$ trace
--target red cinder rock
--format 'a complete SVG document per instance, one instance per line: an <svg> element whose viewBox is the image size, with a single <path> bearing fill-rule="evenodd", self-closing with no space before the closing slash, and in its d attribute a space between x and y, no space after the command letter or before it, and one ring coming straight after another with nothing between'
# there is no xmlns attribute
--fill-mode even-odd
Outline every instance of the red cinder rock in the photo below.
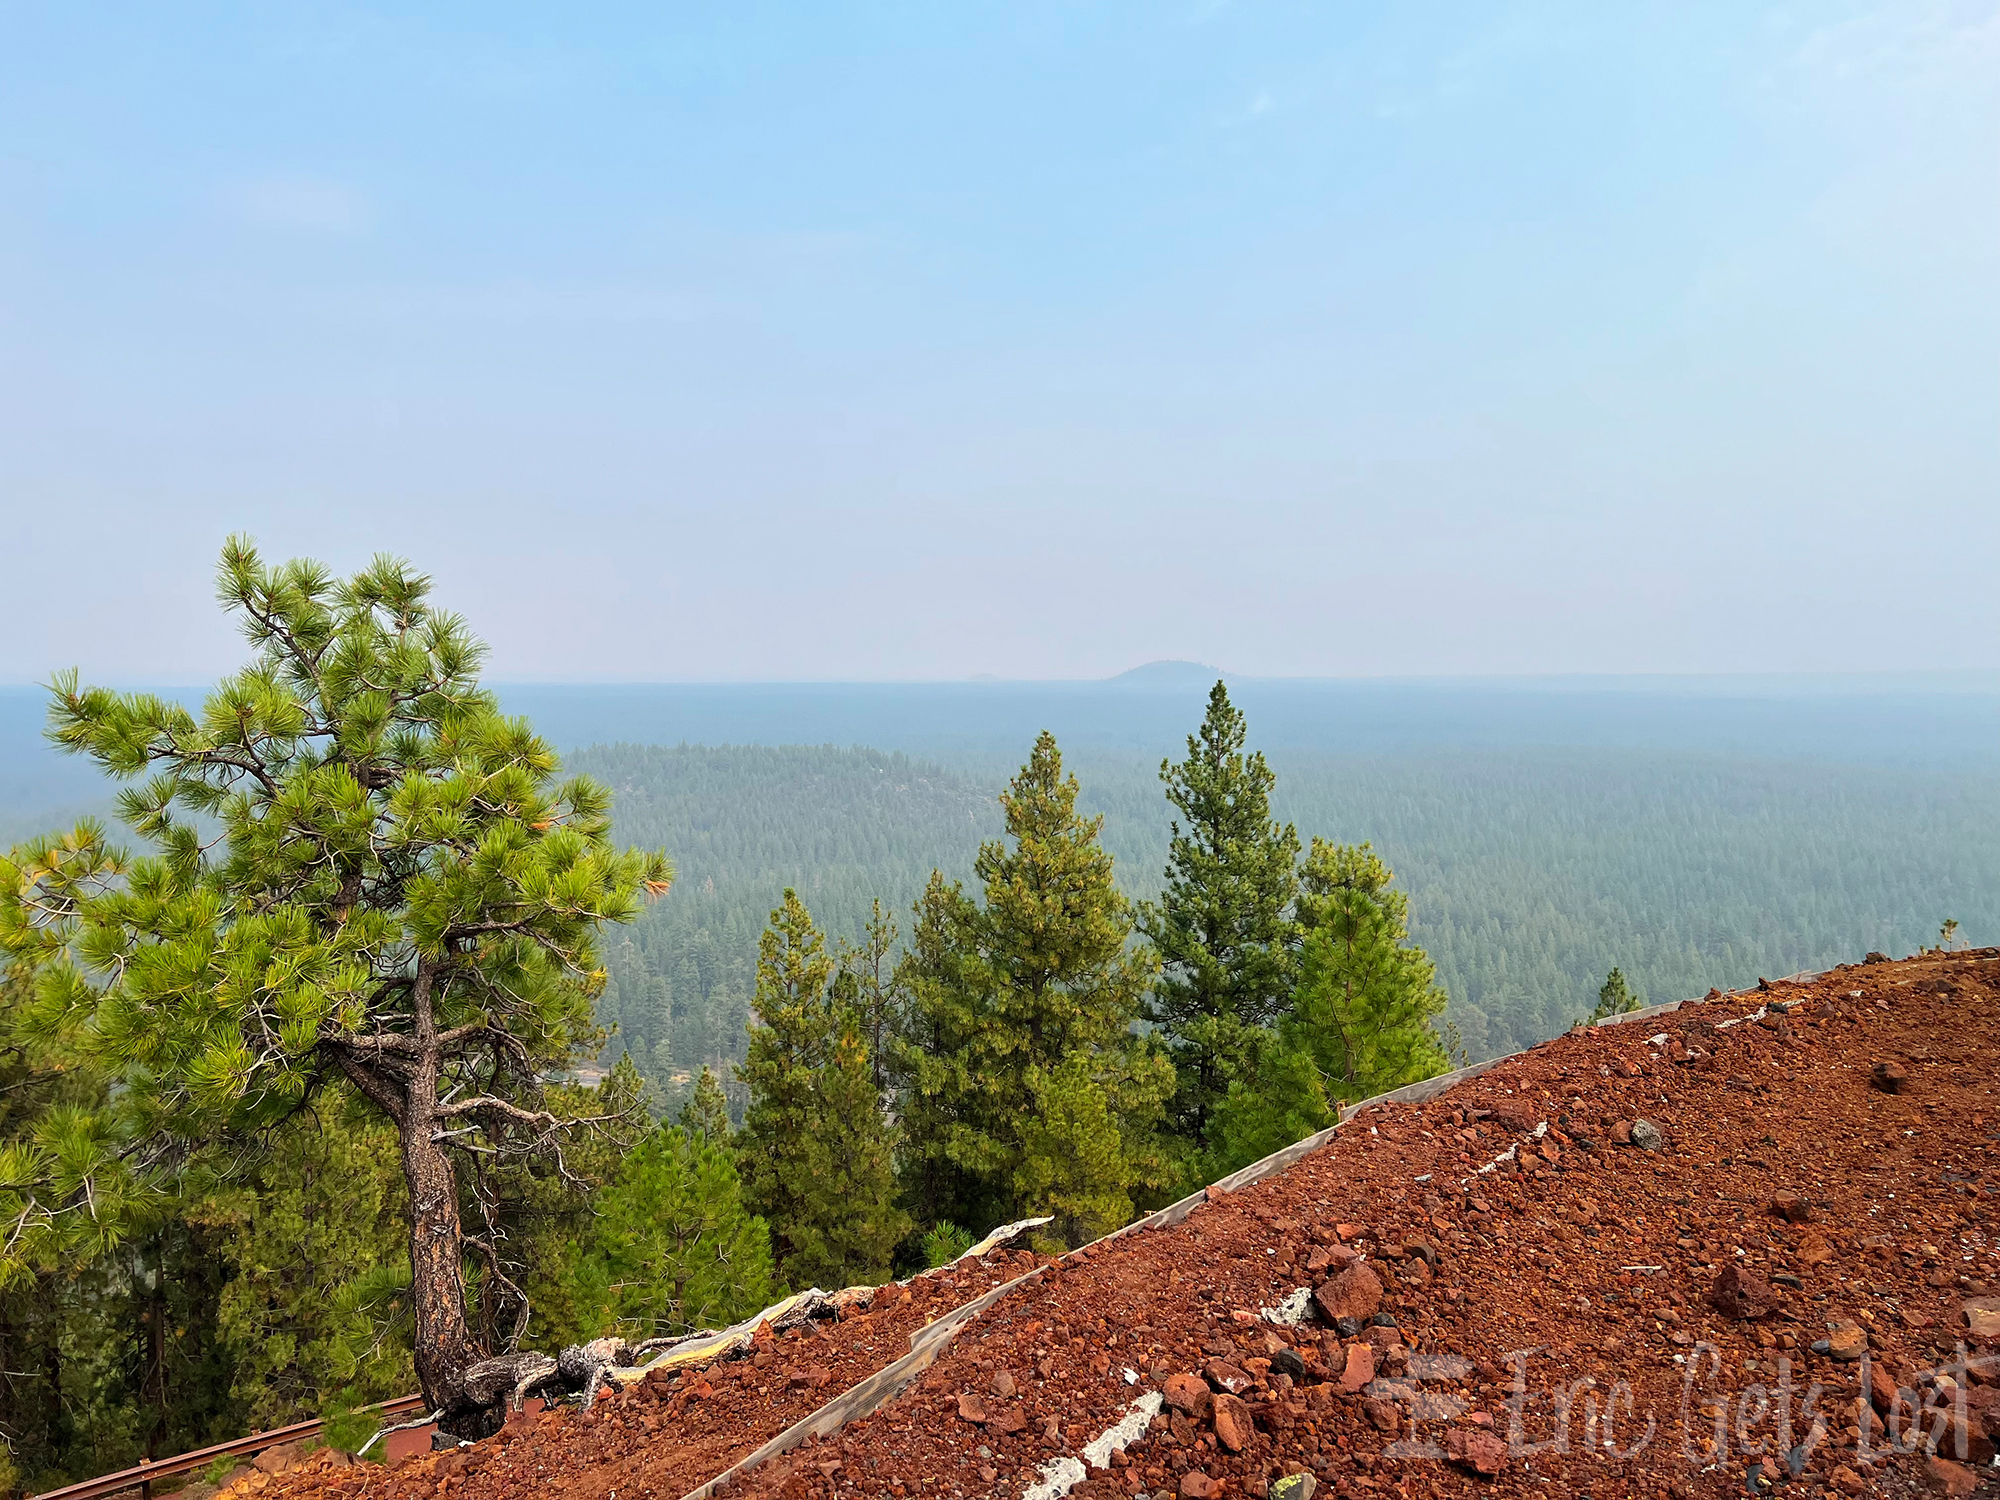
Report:
<svg viewBox="0 0 2000 1500"><path fill-rule="evenodd" d="M988 1421L989 1414L983 1399L975 1393L963 1392L957 1398L958 1414L961 1419L974 1424L983 1424Z"/></svg>
<svg viewBox="0 0 2000 1500"><path fill-rule="evenodd" d="M1314 1291L1314 1298L1323 1316L1338 1328L1344 1322L1351 1326L1342 1332L1356 1330L1380 1309L1383 1291L1382 1284L1365 1262L1356 1262Z"/></svg>
<svg viewBox="0 0 2000 1500"><path fill-rule="evenodd" d="M1494 1477L1504 1468L1507 1458L1507 1445L1491 1432L1459 1427L1448 1432L1446 1449L1447 1457L1452 1464L1482 1477Z"/></svg>
<svg viewBox="0 0 2000 1500"><path fill-rule="evenodd" d="M1771 1204L1772 1212L1789 1223L1806 1223L1811 1217L1810 1204L1803 1196L1792 1190L1781 1190L1774 1194Z"/></svg>
<svg viewBox="0 0 2000 1500"><path fill-rule="evenodd" d="M1927 1461L1926 1472L1934 1487L1950 1500L1967 1500L1974 1494L1978 1477L1974 1470L1956 1462L1934 1456Z"/></svg>
<svg viewBox="0 0 2000 1500"><path fill-rule="evenodd" d="M1230 1453L1240 1453L1254 1434L1250 1408L1240 1398L1227 1394L1217 1394L1214 1403L1213 1426L1218 1441Z"/></svg>
<svg viewBox="0 0 2000 1500"><path fill-rule="evenodd" d="M1222 1492L1222 1485L1200 1470L1192 1470L1180 1476L1178 1492L1182 1500L1212 1500Z"/></svg>
<svg viewBox="0 0 2000 1500"><path fill-rule="evenodd" d="M1337 1271L1355 1263L1359 1256L1358 1252L1346 1245L1317 1246L1308 1257L1304 1267L1309 1274L1317 1275L1330 1270Z"/></svg>
<svg viewBox="0 0 2000 1500"><path fill-rule="evenodd" d="M1400 1425L1399 1413L1390 1402L1377 1398L1369 1398L1363 1402L1363 1414L1372 1426L1385 1433L1394 1433Z"/></svg>
<svg viewBox="0 0 2000 1500"><path fill-rule="evenodd" d="M1007 1435L1024 1430L1028 1424L1027 1415L1017 1406L1008 1406L992 1413L986 1425L986 1431L992 1434Z"/></svg>
<svg viewBox="0 0 2000 1500"><path fill-rule="evenodd" d="M1235 1394L1249 1389L1256 1382L1248 1372L1231 1362L1220 1359L1211 1359L1204 1365L1204 1374L1210 1386L1215 1390Z"/></svg>
<svg viewBox="0 0 2000 1500"><path fill-rule="evenodd" d="M298 1441L279 1445L266 1449L253 1460L253 1467L260 1472L271 1475L282 1473L298 1466L304 1456L304 1445Z"/></svg>
<svg viewBox="0 0 2000 1500"><path fill-rule="evenodd" d="M1768 1283L1735 1263L1723 1268L1709 1294L1709 1303L1726 1317L1752 1319L1762 1317L1778 1306L1781 1299L1777 1290Z"/></svg>
<svg viewBox="0 0 2000 1500"><path fill-rule="evenodd" d="M1812 1230L1800 1238L1795 1257L1798 1264L1808 1267L1816 1266L1831 1261L1834 1257L1834 1251L1831 1243L1824 1234Z"/></svg>
<svg viewBox="0 0 2000 1500"><path fill-rule="evenodd" d="M1983 1468L1991 1464L1996 1454L1996 1446L1985 1414L1969 1404L1955 1400L1941 1405L1938 1415L1933 1418L1937 1454Z"/></svg>
<svg viewBox="0 0 2000 1500"><path fill-rule="evenodd" d="M1976 1340L2000 1339L2000 1296L1989 1295L1971 1298L1963 1303L1960 1312L1960 1320L1967 1335Z"/></svg>
<svg viewBox="0 0 2000 1500"><path fill-rule="evenodd" d="M1212 1395L1206 1382L1193 1374L1177 1373L1168 1377L1163 1386L1163 1399L1168 1406L1198 1421L1206 1419L1212 1407Z"/></svg>
<svg viewBox="0 0 2000 1500"><path fill-rule="evenodd" d="M1533 1129L1540 1120L1539 1112L1530 1104L1517 1100L1503 1100L1493 1105L1490 1112L1493 1122L1503 1129L1516 1134L1524 1134Z"/></svg>
<svg viewBox="0 0 2000 1500"><path fill-rule="evenodd" d="M1375 1376L1375 1351L1369 1344L1357 1343L1347 1347L1344 1367L1339 1378L1340 1389L1350 1394L1359 1393Z"/></svg>
<svg viewBox="0 0 2000 1500"><path fill-rule="evenodd" d="M1909 1080L1909 1070L1905 1065L1892 1059L1877 1062L1872 1071L1872 1081L1877 1088L1884 1092L1894 1094L1902 1092Z"/></svg>

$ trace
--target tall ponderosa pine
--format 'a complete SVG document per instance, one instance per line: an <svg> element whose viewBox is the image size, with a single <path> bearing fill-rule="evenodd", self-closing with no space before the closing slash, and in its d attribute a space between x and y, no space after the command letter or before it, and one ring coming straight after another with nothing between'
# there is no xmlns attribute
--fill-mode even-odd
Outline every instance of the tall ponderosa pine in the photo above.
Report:
<svg viewBox="0 0 2000 1500"><path fill-rule="evenodd" d="M1216 1168L1228 1170L1331 1124L1339 1103L1367 1097L1447 1071L1452 1063L1435 1025L1448 1002L1428 955L1407 941L1408 897L1390 887L1394 874L1368 845L1335 845L1315 838L1301 872L1298 910L1304 932L1296 996L1253 1080L1235 1085L1217 1112Z"/></svg>
<svg viewBox="0 0 2000 1500"><path fill-rule="evenodd" d="M466 1256L479 1256L493 1285L508 1281L502 1246L468 1233L462 1221L459 1163L471 1147L505 1154L555 1151L577 1122L543 1106L541 1076L595 1040L598 926L627 919L670 878L665 857L612 848L606 793L584 778L557 783L557 756L476 683L482 649L459 620L428 603L429 580L386 557L345 582L307 561L268 569L245 541L231 540L223 553L218 592L257 652L249 667L222 682L198 715L150 695L79 689L73 673L55 680L51 736L132 785L119 796L119 813L153 852L128 860L89 822L67 839L41 839L0 866L0 948L34 979L34 1020L46 1033L67 1033L122 1082L114 1113L81 1121L26 1218L25 1248L79 1211L98 1180L114 1198L128 1169L143 1178L225 1154L232 1142L294 1121L328 1082L342 1082L394 1124L409 1206L417 1379L452 1431L473 1436L497 1423L506 1370L468 1376L486 1353L466 1321Z"/></svg>
<svg viewBox="0 0 2000 1500"><path fill-rule="evenodd" d="M737 1147L749 1204L769 1222L779 1275L793 1285L833 1288L884 1277L907 1222L895 1203L892 1144L857 1015L830 993L833 968L821 934L795 893L788 889L760 942L755 1007L746 1061L738 1070L751 1096Z"/></svg>
<svg viewBox="0 0 2000 1500"><path fill-rule="evenodd" d="M1246 722L1218 680L1198 735L1188 737L1185 761L1160 765L1167 798L1180 815L1173 821L1165 888L1158 903L1142 905L1139 927L1158 952L1163 967L1147 1011L1165 1039L1179 1078L1170 1113L1178 1132L1195 1144L1204 1141L1210 1113L1234 1079L1244 1076L1265 1029L1275 1024L1289 1002L1294 979L1292 917L1299 842L1295 829L1270 817L1270 795L1275 779L1261 753L1245 754Z"/></svg>
<svg viewBox="0 0 2000 1500"><path fill-rule="evenodd" d="M906 1181L925 1218L980 1228L1035 1212L1054 1212L1059 1236L1072 1239L1103 1232L1131 1215L1134 1195L1162 1186L1165 1174L1154 1131L1172 1082L1171 1066L1156 1046L1132 1034L1144 995L1157 970L1149 951L1131 949L1132 911L1113 883L1111 858L1098 843L1102 820L1076 813L1077 781L1064 775L1055 739L1045 732L1001 799L1010 841L983 844L974 868L986 896L982 905L935 873L916 911L911 947L898 973L909 1010L894 1053L901 1082Z"/></svg>

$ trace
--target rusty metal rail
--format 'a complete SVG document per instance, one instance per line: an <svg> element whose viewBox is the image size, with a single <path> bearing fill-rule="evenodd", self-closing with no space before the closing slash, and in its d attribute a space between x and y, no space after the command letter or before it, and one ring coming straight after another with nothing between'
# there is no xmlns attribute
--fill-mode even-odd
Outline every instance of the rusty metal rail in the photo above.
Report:
<svg viewBox="0 0 2000 1500"><path fill-rule="evenodd" d="M321 1435L323 1421L312 1419L206 1447L158 1461L145 1462L130 1468L42 1493L33 1500L89 1500L135 1489L143 1496L151 1496L153 1482L207 1467L219 1458L252 1455L277 1445ZM386 1418L424 1410L426 1405L421 1395L410 1395L367 1407Z"/></svg>

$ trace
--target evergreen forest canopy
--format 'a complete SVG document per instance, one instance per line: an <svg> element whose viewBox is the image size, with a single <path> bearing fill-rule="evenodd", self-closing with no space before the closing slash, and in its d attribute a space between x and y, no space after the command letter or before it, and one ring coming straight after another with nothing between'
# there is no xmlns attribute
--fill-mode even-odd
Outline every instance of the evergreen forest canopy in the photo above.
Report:
<svg viewBox="0 0 2000 1500"><path fill-rule="evenodd" d="M462 1431L481 1431L507 1387L553 1371L540 1352L612 1332L633 1341L740 1317L785 1288L864 1281L947 1258L1001 1219L1048 1213L1047 1243L1071 1244L1328 1122L1339 1102L1541 1039L1582 1017L1936 938L1946 917L1975 943L2000 932L2000 780L1977 746L1993 707L1980 697L1910 699L1927 742L1913 753L1866 700L1609 702L1484 690L1455 698L1245 685L1015 689L512 690L498 701L476 681L479 645L406 566L385 560L346 581L231 544L222 598L246 622L253 662L211 694L111 695L58 678L51 720L65 746L129 781L116 809L139 853L95 823L19 844L5 867L0 1190L13 1232L0 1286L0 1429L18 1476L36 1487L325 1410L358 1441L373 1425L347 1408L420 1386ZM683 725L800 740L802 729L866 722L891 749L645 743L675 702ZM92 801L76 779L18 754L0 766L10 833L52 825L36 808ZM1749 722L1848 758L1715 753ZM21 738L0 694L0 759ZM549 746L597 739L563 764ZM1660 743L1629 743L1651 713Z"/></svg>
<svg viewBox="0 0 2000 1500"><path fill-rule="evenodd" d="M1847 960L1872 948L1902 954L1936 941L1941 920L1955 917L1974 944L2000 940L2000 774L1990 770L1707 755L1679 751L1517 747L1489 750L1429 747L1390 755L1271 751L1273 814L1330 838L1371 842L1409 896L1411 936L1435 960L1453 1020L1474 1060L1523 1049L1590 1013L1613 966L1651 1000L1676 999ZM683 874L674 891L606 942L608 1062L625 1049L665 1096L677 1100L705 1061L721 1068L741 1057L759 931L785 888L793 886L831 935L857 941L874 897L903 923L931 868L965 878L979 841L998 833L1000 772L957 769L869 749L619 745L587 749L569 760L613 788L612 823L621 840L671 850ZM1158 893L1167 855L1167 814L1155 756L1103 749L1066 757L1080 779L1080 806L1103 816L1119 888L1136 901Z"/></svg>

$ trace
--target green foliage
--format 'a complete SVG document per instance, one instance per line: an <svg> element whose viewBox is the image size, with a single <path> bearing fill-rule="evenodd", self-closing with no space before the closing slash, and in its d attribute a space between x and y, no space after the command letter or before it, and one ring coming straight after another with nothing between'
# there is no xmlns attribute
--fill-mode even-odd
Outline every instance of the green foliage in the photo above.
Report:
<svg viewBox="0 0 2000 1500"><path fill-rule="evenodd" d="M1936 941L1935 902L2000 887L2000 822L1990 776L1648 752L1556 750L1335 755L1295 750L1272 753L1284 781L1271 792L1276 816L1358 838L1367 832L1413 896L1412 936L1434 960L1452 1002L1439 1030L1466 1062L1531 1045L1587 1014L1613 960L1653 993L1685 994L1839 960L1861 947ZM784 884L802 889L831 934L861 935L873 895L913 891L933 864L948 876L968 874L974 835L989 826L975 778L865 750L684 747L588 751L577 763L620 767L618 825L623 836L689 849L688 876L609 956L614 984L602 1014L633 1038L636 1015L659 1016L652 1077L680 1098L695 1078L678 1059L739 1047L759 922ZM1085 764L1079 807L1106 814L1103 838L1130 895L1148 895L1170 853L1154 760L1098 749ZM1966 920L1995 921L1991 900ZM649 985L663 999L634 1008Z"/></svg>
<svg viewBox="0 0 2000 1500"><path fill-rule="evenodd" d="M208 1230L231 1272L219 1305L219 1326L231 1349L232 1393L254 1429L280 1425L298 1411L319 1408L335 1392L361 1402L403 1395L413 1388L407 1313L406 1207L394 1129L341 1092L322 1096L318 1119L304 1119L281 1132L261 1161L186 1210L187 1221ZM382 1286L382 1267L394 1268L393 1287Z"/></svg>
<svg viewBox="0 0 2000 1500"><path fill-rule="evenodd" d="M38 1274L32 1282L0 1294L0 1347L9 1376L0 1386L0 1429L30 1492L129 1466L147 1451L176 1452L242 1433L247 1424L229 1396L230 1366L227 1348L215 1327L215 1306L224 1278L216 1243L172 1216L150 1224L97 1260Z"/></svg>
<svg viewBox="0 0 2000 1500"><path fill-rule="evenodd" d="M896 923L885 912L880 897L875 898L860 943L838 942L835 1001L852 1011L868 1051L871 1081L878 1096L887 1087L887 1051L889 1040L901 1018L904 997L895 981L893 956L898 934Z"/></svg>
<svg viewBox="0 0 2000 1500"><path fill-rule="evenodd" d="M892 912L917 898L932 867L966 873L979 837L999 830L992 785L893 754L816 745L614 746L581 750L572 763L614 788L614 822L621 841L672 847L686 877L605 949L608 982L598 1010L601 1023L615 1030L605 1060L625 1049L677 1109L705 1064L715 1069L740 1120L745 1099L731 1067L745 1056L757 950L766 915L788 886L799 891L829 933L867 949L876 901Z"/></svg>
<svg viewBox="0 0 2000 1500"><path fill-rule="evenodd" d="M1452 1062L1435 1027L1448 999L1425 952L1407 942L1408 897L1389 888L1393 874L1368 845L1338 846L1315 838L1301 872L1298 908L1304 932L1294 1009L1281 1022L1253 1081L1233 1087L1220 1109L1218 1171L1226 1171L1331 1123L1339 1103L1368 1097L1448 1070Z"/></svg>
<svg viewBox="0 0 2000 1500"><path fill-rule="evenodd" d="M1643 1007L1645 1001L1630 986L1621 969L1613 966L1598 992L1597 1004L1587 1019L1592 1024L1617 1016L1637 1011Z"/></svg>
<svg viewBox="0 0 2000 1500"><path fill-rule="evenodd" d="M1020 1122L1019 1159L1011 1179L1016 1202L1028 1211L1053 1217L1040 1238L1062 1249L1094 1239L1130 1221L1134 1210L1132 1192L1137 1178L1122 1118L1145 1118L1159 1111L1162 1091L1155 1081L1117 1068L1102 1069L1083 1051L1071 1051L1051 1071L1031 1064L1024 1077L1029 1107Z"/></svg>
<svg viewBox="0 0 2000 1500"><path fill-rule="evenodd" d="M690 1134L720 1144L727 1144L733 1134L727 1099L712 1069L704 1065L692 1092L677 1117L678 1125Z"/></svg>
<svg viewBox="0 0 2000 1500"><path fill-rule="evenodd" d="M501 1255L480 1265L468 1291L474 1328L485 1348L512 1348L525 1343L548 1349L598 1336L602 1309L581 1294L574 1270L580 1246L589 1242L596 1219L598 1194L621 1171L626 1155L651 1129L650 1088L629 1059L621 1058L594 1088L573 1083L549 1088L544 1107L562 1119L596 1119L597 1127L568 1141L559 1154L475 1160L461 1184L462 1214L482 1243L501 1248Z"/></svg>
<svg viewBox="0 0 2000 1500"><path fill-rule="evenodd" d="M724 1326L770 1304L773 1282L768 1233L764 1221L748 1212L731 1152L721 1144L672 1126L659 1126L638 1143L599 1198L596 1222L575 1270L579 1302L592 1309L592 1335L616 1330L631 1341Z"/></svg>
<svg viewBox="0 0 2000 1500"><path fill-rule="evenodd" d="M224 1455L215 1460L200 1472L203 1481L214 1486L222 1486L238 1468L242 1466L242 1460L232 1455ZM371 1434L363 1433L360 1439L364 1441Z"/></svg>
<svg viewBox="0 0 2000 1500"><path fill-rule="evenodd" d="M1245 755L1246 722L1218 680L1198 735L1188 737L1185 761L1160 765L1167 798L1179 816L1171 823L1165 887L1158 903L1141 904L1139 928L1157 950L1163 969L1146 1012L1165 1040L1179 1079L1170 1112L1179 1132L1197 1144L1205 1138L1210 1113L1233 1080L1243 1076L1263 1030L1275 1023L1288 1004L1294 977L1291 910L1299 845L1295 829L1270 817L1270 797L1275 780L1261 753Z"/></svg>
<svg viewBox="0 0 2000 1500"><path fill-rule="evenodd" d="M1312 1051L1295 1036L1282 1043L1264 1047L1245 1077L1236 1080L1216 1111L1203 1175L1213 1181L1336 1123L1339 1101L1330 1094Z"/></svg>
<svg viewBox="0 0 2000 1500"><path fill-rule="evenodd" d="M1679 998L1849 959L1870 948L1903 953L1938 941L1939 911L1952 911L1975 942L2000 941L2000 782L1990 769L1840 764L1706 752L1596 748L1412 749L1362 754L1305 748L1296 734L1269 746L1273 817L1348 843L1368 837L1412 897L1411 937L1433 958L1472 1062L1536 1044L1587 1014L1612 963L1652 998ZM606 949L613 981L600 1014L620 1044L653 1038L639 1064L677 1103L703 1063L740 1060L758 933L784 886L797 888L830 936L860 940L873 897L906 911L933 868L968 881L979 840L1000 831L994 793L1013 770L984 749L932 766L879 750L714 745L586 750L571 760L617 787L614 821L620 840L672 848L684 869L676 888ZM1065 762L1081 775L1080 810L1106 816L1101 839L1129 898L1157 897L1170 850L1155 752L1100 746L1078 754L1065 742ZM885 708L841 739L921 731ZM1252 712L1260 741L1275 731Z"/></svg>
<svg viewBox="0 0 2000 1500"><path fill-rule="evenodd" d="M779 1272L789 1283L833 1288L885 1278L895 1246L909 1226L896 1206L891 1137L873 1081L873 1068L858 1014L833 994L833 968L821 934L795 892L787 889L760 946L755 1022L741 1074L751 1096L737 1146L749 1203L770 1222Z"/></svg>
<svg viewBox="0 0 2000 1500"><path fill-rule="evenodd" d="M897 976L909 1008L892 1056L900 1078L905 1182L922 1219L986 1225L1052 1209L1070 1236L1110 1227L1131 1213L1134 1197L1162 1186L1167 1174L1154 1132L1172 1081L1171 1066L1155 1045L1131 1034L1155 967L1149 951L1131 948L1132 910L1113 884L1111 859L1098 844L1099 822L1077 814L1077 780L1064 776L1054 737L1044 733L1001 801L1011 841L984 843L974 866L986 899L978 904L936 873L916 909L911 945ZM1088 1162L1062 1165L1053 1158L1066 1146L1088 1146ZM1044 1102L1058 1111L1049 1121L1037 1117Z"/></svg>
<svg viewBox="0 0 2000 1500"><path fill-rule="evenodd" d="M1281 1027L1280 1045L1303 1044L1312 1056L1331 1097L1351 1102L1448 1070L1449 1062L1434 1027L1449 998L1435 980L1435 967L1422 949L1408 943L1408 895L1388 888L1394 875L1369 845L1333 845L1315 837L1301 873L1298 909L1304 931L1299 986L1289 1027Z"/></svg>
<svg viewBox="0 0 2000 1500"><path fill-rule="evenodd" d="M379 1411L355 1403L352 1393L343 1391L330 1398L321 1408L321 1438L326 1447L357 1456L384 1423Z"/></svg>
<svg viewBox="0 0 2000 1500"><path fill-rule="evenodd" d="M920 1243L925 1269L936 1269L951 1263L977 1243L976 1235L946 1220L934 1225L922 1235Z"/></svg>
<svg viewBox="0 0 2000 1500"><path fill-rule="evenodd" d="M152 1194L144 1216L119 1220L132 1234L120 1241L61 1212L38 1218L20 1210L51 1191L46 1171L14 1179L15 1223L28 1243L0 1294L0 1438L19 1482L32 1492L129 1465L147 1450L197 1446L238 1429L241 1414L228 1397L228 1352L216 1325L216 1305L224 1277L214 1240L175 1216L173 1201ZM29 1161L61 1144L62 1121L104 1118L109 1108L109 1078L65 1041L40 1038L20 1021L31 998L24 974L0 969L0 1146Z"/></svg>
<svg viewBox="0 0 2000 1500"><path fill-rule="evenodd" d="M898 1206L893 1133L874 1082L870 1052L855 1012L835 1006L836 1027L819 1080L819 1116L807 1158L809 1190L805 1196L806 1214L786 1228L789 1252L783 1267L795 1286L811 1284L834 1290L846 1285L879 1284L889 1277L895 1249L911 1228L910 1217Z"/></svg>
<svg viewBox="0 0 2000 1500"><path fill-rule="evenodd" d="M541 1107L541 1075L595 1042L598 925L630 919L671 874L663 857L611 847L606 792L583 777L557 782L558 759L523 723L504 719L475 676L483 650L458 619L429 605L427 579L387 557L345 581L306 561L268 569L248 543L233 539L223 552L217 590L256 652L249 666L220 683L197 714L153 696L80 688L73 672L54 680L50 737L128 784L117 806L150 852L129 860L88 823L66 839L38 839L0 864L0 947L32 983L24 1020L44 1040L69 1042L119 1082L109 1108L59 1122L63 1149L0 1161L18 1226L0 1263L18 1272L64 1237L102 1242L117 1232L137 1191L226 1169L239 1145L296 1118L330 1082L348 1085L399 1127L405 1172L426 1177L411 1233L419 1376L431 1392L475 1354L462 1307L458 1206L450 1156L474 1133L492 1153L549 1149L575 1122Z"/></svg>

